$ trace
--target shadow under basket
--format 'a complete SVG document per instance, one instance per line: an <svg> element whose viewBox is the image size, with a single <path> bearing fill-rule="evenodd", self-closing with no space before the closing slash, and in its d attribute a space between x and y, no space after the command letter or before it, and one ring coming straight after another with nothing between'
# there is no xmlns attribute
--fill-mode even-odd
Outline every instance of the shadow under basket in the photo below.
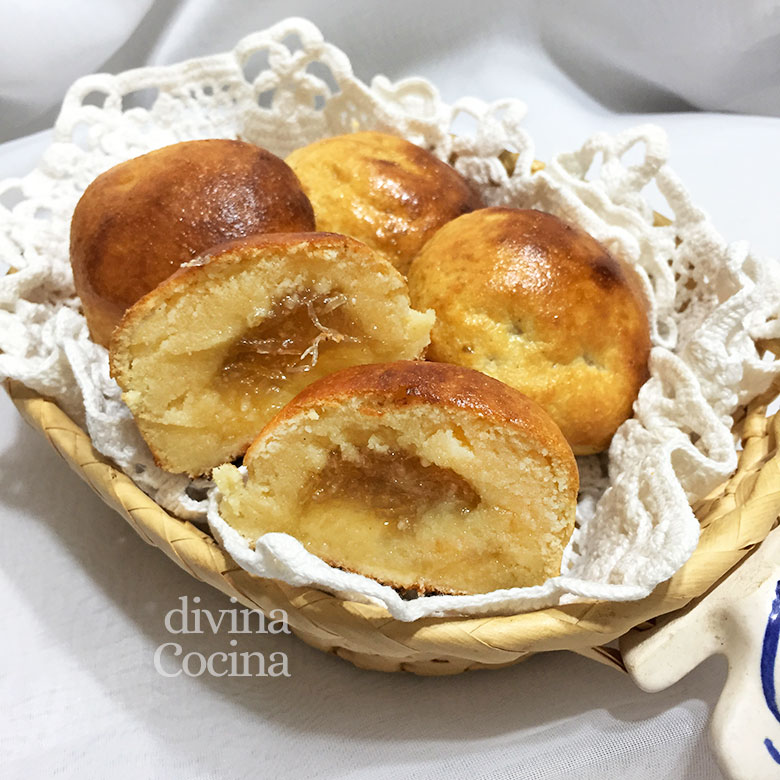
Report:
<svg viewBox="0 0 780 780"><path fill-rule="evenodd" d="M735 475L693 507L701 525L700 541L691 559L669 580L658 586L646 599L630 602L595 602L550 608L512 616L426 618L411 622L395 621L383 607L348 601L312 587L300 588L249 574L238 566L211 537L190 523L171 516L93 448L89 437L56 405L17 382L8 381L5 388L22 416L44 435L75 472L95 490L106 503L122 515L144 541L157 547L187 572L247 606L267 613L274 609L285 609L291 630L308 644L370 670L410 672L423 675L455 674L471 669L501 668L523 660L535 652L569 650L625 671L619 646L606 646L629 631L648 629L655 618L682 608L703 595L765 538L780 516L780 456L777 445L780 429L780 412L768 419L766 406L780 394L780 382L734 415L734 431L743 444Z"/></svg>

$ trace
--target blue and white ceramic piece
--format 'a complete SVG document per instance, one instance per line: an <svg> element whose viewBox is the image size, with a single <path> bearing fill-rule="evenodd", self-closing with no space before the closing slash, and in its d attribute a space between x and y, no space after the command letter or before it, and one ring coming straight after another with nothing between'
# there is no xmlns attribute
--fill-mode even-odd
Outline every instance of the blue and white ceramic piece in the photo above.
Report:
<svg viewBox="0 0 780 780"><path fill-rule="evenodd" d="M724 654L728 660L728 678L712 718L711 737L713 748L725 775L736 780L766 780L780 778L780 705L778 701L778 658L780 635L780 529L776 529L728 576L701 600L653 630L644 632L635 631L625 637L621 646L628 672L643 690L654 692L672 685L712 654Z"/></svg>

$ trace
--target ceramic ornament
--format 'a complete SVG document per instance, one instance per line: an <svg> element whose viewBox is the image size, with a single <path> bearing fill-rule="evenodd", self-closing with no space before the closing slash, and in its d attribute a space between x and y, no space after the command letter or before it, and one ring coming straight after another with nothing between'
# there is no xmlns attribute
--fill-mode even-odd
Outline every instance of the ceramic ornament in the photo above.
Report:
<svg viewBox="0 0 780 780"><path fill-rule="evenodd" d="M711 726L712 745L724 774L734 780L761 780L780 777L780 708L777 697L778 689L777 659L780 636L780 529L775 529L745 561L705 596L672 619L649 631L633 631L621 640L621 649L629 674L644 691L656 692L673 685L707 658L715 654L724 654L728 660L728 678L713 715Z"/></svg>

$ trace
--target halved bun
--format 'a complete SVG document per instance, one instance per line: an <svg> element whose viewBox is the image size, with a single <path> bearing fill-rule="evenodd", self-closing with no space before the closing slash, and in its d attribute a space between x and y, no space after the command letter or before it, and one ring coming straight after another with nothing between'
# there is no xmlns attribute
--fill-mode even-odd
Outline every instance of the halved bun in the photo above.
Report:
<svg viewBox="0 0 780 780"><path fill-rule="evenodd" d="M200 474L243 453L266 422L306 385L327 374L350 365L419 356L427 345L434 315L411 309L406 285L397 270L363 244L341 235L313 233L255 236L215 248L195 266L183 268L129 309L111 340L111 372L123 390L123 395L159 464L170 471Z"/></svg>
<svg viewBox="0 0 780 780"><path fill-rule="evenodd" d="M246 481L232 464L215 469L214 477L221 492L219 510L223 519L252 542L267 532L285 532L299 539L309 551L335 566L354 571L399 588L453 594L486 592L501 588L536 585L560 573L562 552L573 530L579 476L571 450L557 427L540 407L520 393L476 371L446 364L405 361L347 368L308 387L267 425L245 456Z"/></svg>

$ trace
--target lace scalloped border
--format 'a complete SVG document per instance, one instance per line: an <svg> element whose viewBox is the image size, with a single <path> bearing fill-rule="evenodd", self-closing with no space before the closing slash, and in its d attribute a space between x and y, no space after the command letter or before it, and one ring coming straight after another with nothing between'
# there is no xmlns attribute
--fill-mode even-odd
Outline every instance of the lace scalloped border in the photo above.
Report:
<svg viewBox="0 0 780 780"><path fill-rule="evenodd" d="M577 223L637 268L650 308L653 346L649 379L635 404L635 415L617 432L608 455L579 459L582 482L577 529L565 555L562 575L536 588L521 588L467 597L432 596L405 602L391 589L327 566L289 536L268 533L253 550L216 514L212 489L209 515L212 531L241 566L258 574L381 602L402 621L433 615L517 612L585 599L624 600L640 598L673 574L694 551L699 529L689 504L727 478L737 465L730 414L766 388L780 370L780 363L760 357L755 340L780 336L780 281L776 263L751 256L745 244L726 245L669 167L666 137L658 127L644 126L613 136L599 133L574 152L558 154L541 172L533 173L534 147L522 124L526 106L514 98L488 104L468 97L447 105L428 81L413 78L394 84L379 75L367 86L354 76L348 58L306 20L290 19L240 40L234 50L170 66L88 76L77 81L66 94L50 148L29 176L0 183L0 256L15 272L0 279L0 372L54 399L87 430L96 448L112 459L163 507L186 519L206 516L210 483L165 473L156 467L109 373L106 351L90 341L72 284L67 248L70 216L80 194L99 173L121 161L176 141L210 137L237 137L262 145L281 156L320 137L367 128L396 132L450 162L479 189L486 204L540 208ZM671 219L658 225L647 195L651 190ZM507 150L515 154L514 166L505 166ZM466 120L473 130L452 132Z"/></svg>

